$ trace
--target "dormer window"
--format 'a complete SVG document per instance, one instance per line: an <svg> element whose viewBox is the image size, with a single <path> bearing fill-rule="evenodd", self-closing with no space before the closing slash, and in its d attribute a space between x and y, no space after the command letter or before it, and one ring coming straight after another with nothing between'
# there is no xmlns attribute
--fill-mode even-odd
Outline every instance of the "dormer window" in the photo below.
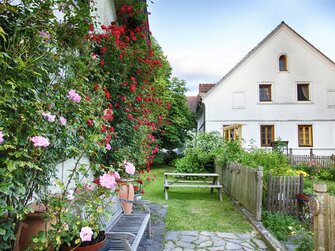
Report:
<svg viewBox="0 0 335 251"><path fill-rule="evenodd" d="M279 58L279 70L282 71L286 71L288 70L287 63L287 56L285 55L281 55Z"/></svg>

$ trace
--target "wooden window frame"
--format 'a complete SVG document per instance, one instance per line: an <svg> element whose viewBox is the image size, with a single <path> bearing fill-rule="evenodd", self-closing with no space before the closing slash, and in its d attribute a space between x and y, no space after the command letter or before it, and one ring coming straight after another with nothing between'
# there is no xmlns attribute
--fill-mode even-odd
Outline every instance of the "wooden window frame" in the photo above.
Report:
<svg viewBox="0 0 335 251"><path fill-rule="evenodd" d="M241 142L242 140L242 125L238 124L233 124L235 125L229 125L223 126L223 136L225 141L232 141L232 140Z"/></svg>
<svg viewBox="0 0 335 251"><path fill-rule="evenodd" d="M282 72L288 71L287 56L285 55L280 55L278 62L279 64L279 71ZM283 62L283 67L281 67L281 62Z"/></svg>
<svg viewBox="0 0 335 251"><path fill-rule="evenodd" d="M298 125L298 143L299 147L312 147L313 145L313 126L311 125ZM306 129L308 130L309 138L309 142L306 142ZM300 128L304 129L303 130L303 139L301 139L300 132Z"/></svg>
<svg viewBox="0 0 335 251"><path fill-rule="evenodd" d="M272 102L272 84L259 84L259 102ZM270 99L268 100L261 100L261 89L263 88L267 88L269 89Z"/></svg>
<svg viewBox="0 0 335 251"><path fill-rule="evenodd" d="M269 147L271 146L271 142L273 142L275 138L274 131L274 125L260 125L260 143L261 147ZM262 130L264 127L266 131L265 134L266 139L265 137L265 139L267 143L265 144L263 144L262 131ZM268 139L268 130L271 129L271 139Z"/></svg>
<svg viewBox="0 0 335 251"><path fill-rule="evenodd" d="M296 88L297 92L297 101L300 102L307 102L311 100L310 87L310 83L297 83L297 90ZM307 86L308 88L308 99L306 100L299 100L299 86Z"/></svg>

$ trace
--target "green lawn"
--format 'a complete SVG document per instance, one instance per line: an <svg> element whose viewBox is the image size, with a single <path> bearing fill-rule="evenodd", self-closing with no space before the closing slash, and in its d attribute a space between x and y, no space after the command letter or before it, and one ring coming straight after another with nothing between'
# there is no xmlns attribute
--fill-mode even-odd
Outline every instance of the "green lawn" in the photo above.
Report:
<svg viewBox="0 0 335 251"><path fill-rule="evenodd" d="M210 194L210 189L193 188L169 188L169 199L167 202L164 198L164 190L163 186L164 178L164 172L173 172L174 168L161 166L159 167L153 167L148 176L153 177L154 173L158 177L152 182L145 187L145 192L143 199L164 205L164 204L168 205L168 211L166 223L167 230L186 230L209 231L232 232L245 232L252 231L252 227L238 209L234 207L232 203L224 193L222 203L218 198L218 192L216 191L212 194Z"/></svg>

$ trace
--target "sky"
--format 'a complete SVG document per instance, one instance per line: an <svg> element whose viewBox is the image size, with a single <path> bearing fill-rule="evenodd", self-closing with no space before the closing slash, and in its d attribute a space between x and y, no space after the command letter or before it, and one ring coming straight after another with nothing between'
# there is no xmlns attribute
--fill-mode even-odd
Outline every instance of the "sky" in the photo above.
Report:
<svg viewBox="0 0 335 251"><path fill-rule="evenodd" d="M198 95L198 83L216 83L231 69L251 50L274 29L283 21L328 57L335 62L335 0L152 0L148 0L149 22L151 32L162 48L173 69L172 73L174 77L185 80L188 91L185 95Z"/></svg>

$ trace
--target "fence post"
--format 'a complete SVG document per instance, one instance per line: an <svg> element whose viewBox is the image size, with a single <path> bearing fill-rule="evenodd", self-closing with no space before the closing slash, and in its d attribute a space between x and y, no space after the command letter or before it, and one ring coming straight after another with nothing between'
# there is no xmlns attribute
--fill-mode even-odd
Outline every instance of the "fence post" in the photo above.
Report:
<svg viewBox="0 0 335 251"><path fill-rule="evenodd" d="M257 170L256 176L257 180L257 194L256 219L257 221L261 221L262 209L262 200L263 182L263 167L259 166Z"/></svg>
<svg viewBox="0 0 335 251"><path fill-rule="evenodd" d="M266 193L267 199L267 211L270 211L271 200L272 190L272 174L270 173L268 173L268 179L267 194Z"/></svg>
<svg viewBox="0 0 335 251"><path fill-rule="evenodd" d="M300 194L303 193L304 187L304 175L302 174L300 174L299 179L299 192Z"/></svg>
<svg viewBox="0 0 335 251"><path fill-rule="evenodd" d="M309 204L311 212L314 216L314 222L313 226L314 236L314 251L325 251L329 250L329 241L328 228L329 228L326 216L327 207L326 203L327 191L327 184L314 184L313 189L316 195L310 198Z"/></svg>
<svg viewBox="0 0 335 251"><path fill-rule="evenodd" d="M310 150L310 161L312 161L314 157L313 151L312 147Z"/></svg>
<svg viewBox="0 0 335 251"><path fill-rule="evenodd" d="M293 159L293 151L291 147L289 150L289 154L290 162L291 166L293 166L293 162L294 164Z"/></svg>

